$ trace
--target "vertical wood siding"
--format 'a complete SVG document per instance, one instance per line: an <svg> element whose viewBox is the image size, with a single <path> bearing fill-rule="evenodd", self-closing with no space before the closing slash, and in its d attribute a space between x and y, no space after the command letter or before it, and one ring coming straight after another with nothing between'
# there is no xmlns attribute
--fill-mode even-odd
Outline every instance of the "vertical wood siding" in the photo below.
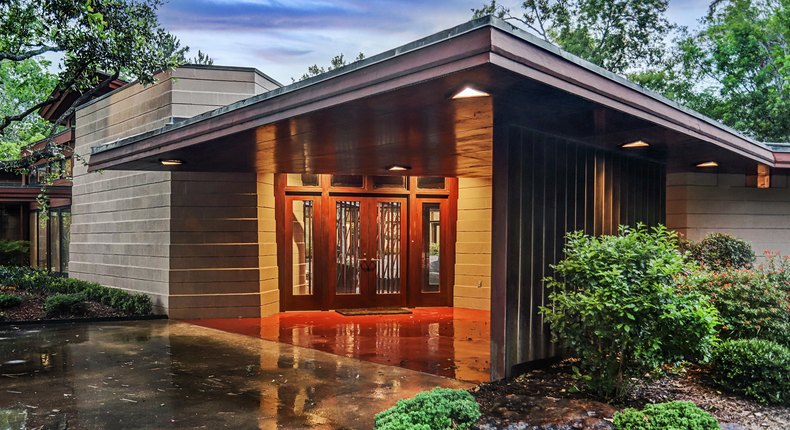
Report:
<svg viewBox="0 0 790 430"><path fill-rule="evenodd" d="M566 232L581 230L590 235L615 234L620 224L635 225L640 222L651 226L664 222L664 195L666 177L664 165L617 152L609 151L508 124L494 131L492 279L492 360L492 380L510 376L512 367L517 364L557 356L557 344L552 344L548 325L543 323L538 307L547 304L549 292L541 279L554 274L550 266L562 259Z"/></svg>

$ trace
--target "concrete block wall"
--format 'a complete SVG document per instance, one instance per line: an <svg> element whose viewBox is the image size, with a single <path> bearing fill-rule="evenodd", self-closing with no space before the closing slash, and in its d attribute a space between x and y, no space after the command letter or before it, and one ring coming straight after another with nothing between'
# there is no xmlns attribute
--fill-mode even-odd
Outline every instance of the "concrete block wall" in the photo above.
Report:
<svg viewBox="0 0 790 430"><path fill-rule="evenodd" d="M279 293L275 211L275 201L274 174L257 174L257 202L258 238L258 265L260 269L260 316L265 317L280 312Z"/></svg>
<svg viewBox="0 0 790 430"><path fill-rule="evenodd" d="M454 297L454 307L483 310L490 311L491 277L491 240L492 206L492 179L488 178L459 178L455 274Z"/></svg>
<svg viewBox="0 0 790 430"><path fill-rule="evenodd" d="M224 174L112 171L88 174L86 166L75 162L73 191L70 276L136 292L145 292L153 298L155 313L169 313L174 318L257 316L260 312L257 258L257 216L256 178L254 174ZM274 89L278 85L253 69L200 66L190 66L158 75L158 84L146 86L131 84L92 102L77 111L76 130L76 152L87 159L92 146L158 128L175 118L187 118Z"/></svg>
<svg viewBox="0 0 790 430"><path fill-rule="evenodd" d="M761 256L764 250L778 251L784 255L790 255L790 188L788 188L788 176L786 172L773 172L771 179L771 188L747 187L746 175L705 173L689 173L669 174L667 178L667 226L694 241L698 241L708 234L714 232L726 233L750 241L757 255Z"/></svg>
<svg viewBox="0 0 790 430"><path fill-rule="evenodd" d="M171 182L169 316L176 319L187 318L219 318L258 317L260 313L258 254L256 177L255 173L229 173L173 172Z"/></svg>

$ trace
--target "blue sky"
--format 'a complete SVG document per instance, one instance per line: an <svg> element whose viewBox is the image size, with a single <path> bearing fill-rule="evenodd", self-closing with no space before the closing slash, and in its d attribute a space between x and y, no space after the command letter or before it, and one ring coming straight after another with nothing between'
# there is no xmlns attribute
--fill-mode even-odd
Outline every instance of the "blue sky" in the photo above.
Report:
<svg viewBox="0 0 790 430"><path fill-rule="evenodd" d="M484 5L485 0L205 0L170 0L160 9L159 18L163 27L180 38L183 45L190 46L192 55L200 49L215 59L215 64L255 67L284 84L290 83L292 77L298 78L312 65L326 66L332 57L341 53L347 58L353 58L360 52L370 56L459 24L471 18L471 9ZM705 13L709 1L691 0L669 0L668 19L695 28L697 19ZM501 1L513 10L518 10L519 1Z"/></svg>

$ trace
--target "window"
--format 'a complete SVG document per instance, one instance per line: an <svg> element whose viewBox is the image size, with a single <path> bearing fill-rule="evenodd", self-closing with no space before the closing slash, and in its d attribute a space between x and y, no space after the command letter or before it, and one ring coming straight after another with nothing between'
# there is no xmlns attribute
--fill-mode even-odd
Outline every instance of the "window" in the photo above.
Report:
<svg viewBox="0 0 790 430"><path fill-rule="evenodd" d="M42 222L39 211L31 211L29 220L30 224L31 260L31 266L47 269L53 272L68 273L69 259L70 230L71 218L70 207L51 208L49 219Z"/></svg>

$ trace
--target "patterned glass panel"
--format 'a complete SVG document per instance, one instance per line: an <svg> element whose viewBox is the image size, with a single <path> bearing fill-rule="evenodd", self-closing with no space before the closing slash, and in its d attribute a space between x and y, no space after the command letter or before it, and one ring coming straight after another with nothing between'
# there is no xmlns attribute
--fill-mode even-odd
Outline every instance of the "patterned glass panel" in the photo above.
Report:
<svg viewBox="0 0 790 430"><path fill-rule="evenodd" d="M377 250L375 263L376 273L376 294L395 294L400 293L401 263L401 202L377 202Z"/></svg>
<svg viewBox="0 0 790 430"><path fill-rule="evenodd" d="M292 281L293 295L312 295L314 286L313 280L314 266L313 252L314 248L314 202L311 200L303 200L301 201L293 201L293 208L292 219L293 227L292 248L293 256Z"/></svg>
<svg viewBox="0 0 790 430"><path fill-rule="evenodd" d="M440 203L423 203L422 216L423 251L422 255L423 267L423 279L422 292L440 292L440 256L441 252L440 245L440 234L441 228L440 207Z"/></svg>
<svg viewBox="0 0 790 430"><path fill-rule="evenodd" d="M360 294L360 289L360 205L360 201L337 201L336 206L336 294Z"/></svg>

